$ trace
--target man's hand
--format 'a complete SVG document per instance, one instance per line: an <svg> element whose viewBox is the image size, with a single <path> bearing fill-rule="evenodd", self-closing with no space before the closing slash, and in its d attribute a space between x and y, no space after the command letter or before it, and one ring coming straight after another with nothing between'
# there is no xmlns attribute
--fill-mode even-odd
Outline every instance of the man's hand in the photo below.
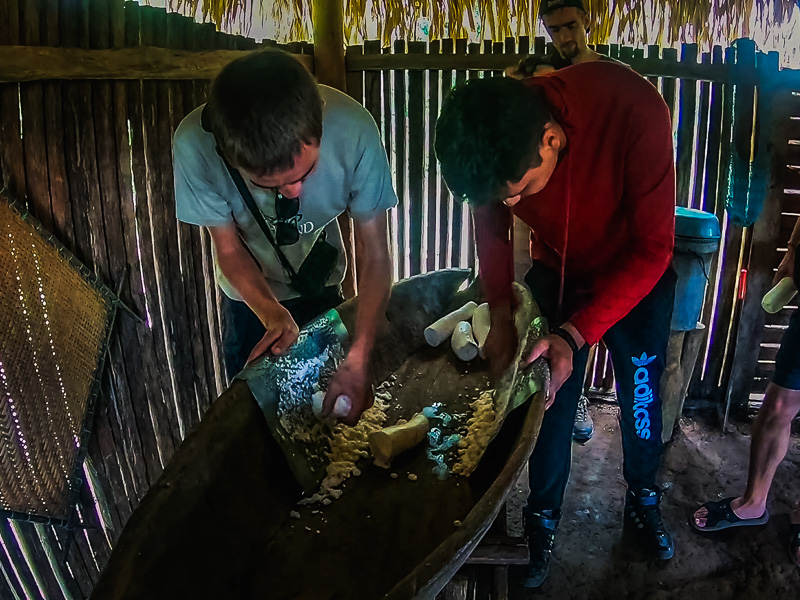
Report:
<svg viewBox="0 0 800 600"><path fill-rule="evenodd" d="M286 351L297 339L299 334L299 329L288 310L277 302L271 302L256 312L266 329L266 333L253 349L247 359L248 364L270 351L275 355L279 355Z"/></svg>
<svg viewBox="0 0 800 600"><path fill-rule="evenodd" d="M540 339L534 346L529 357L525 360L528 366L541 357L547 359L550 366L551 378L549 391L545 406L546 411L553 403L557 392L572 374L573 366L573 354L572 350L565 340L556 335L547 335Z"/></svg>
<svg viewBox="0 0 800 600"><path fill-rule="evenodd" d="M790 244L786 253L778 268L775 276L773 280L773 286L786 277L792 277L794 267L796 252L796 248Z"/></svg>
<svg viewBox="0 0 800 600"><path fill-rule="evenodd" d="M326 417L332 413L337 399L341 396L350 397L351 407L349 414L338 419L349 427L357 424L363 413L373 405L374 399L370 382L369 371L369 364L366 356L361 351L351 351L330 382L323 401L322 416Z"/></svg>
<svg viewBox="0 0 800 600"><path fill-rule="evenodd" d="M490 364L490 374L493 381L498 381L511 363L517 351L518 337L511 310L506 311L501 309L491 313L491 326L484 347L484 353Z"/></svg>

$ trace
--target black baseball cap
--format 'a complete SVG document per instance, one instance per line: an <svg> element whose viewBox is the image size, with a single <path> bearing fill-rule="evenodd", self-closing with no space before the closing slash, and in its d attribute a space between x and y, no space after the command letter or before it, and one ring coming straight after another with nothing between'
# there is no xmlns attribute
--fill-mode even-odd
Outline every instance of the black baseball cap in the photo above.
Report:
<svg viewBox="0 0 800 600"><path fill-rule="evenodd" d="M539 15L542 17L551 12L564 8L572 7L577 8L585 12L585 8L583 4L582 0L541 0L539 8Z"/></svg>

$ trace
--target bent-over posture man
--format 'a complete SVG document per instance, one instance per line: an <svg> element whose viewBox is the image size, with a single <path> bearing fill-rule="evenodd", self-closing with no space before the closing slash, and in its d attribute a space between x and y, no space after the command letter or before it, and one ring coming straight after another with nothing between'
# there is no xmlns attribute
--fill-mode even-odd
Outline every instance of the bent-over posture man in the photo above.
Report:
<svg viewBox="0 0 800 600"><path fill-rule="evenodd" d="M492 313L492 326L485 346L495 371L507 366L515 351L511 222L512 212L531 227L534 264L525 278L552 330L536 344L527 362L543 357L550 362L552 381L547 411L529 467L531 492L526 509L526 530L531 556L523 584L537 588L546 578L570 468L572 429L590 345L603 338L610 351L618 381L626 482L625 522L632 525L651 556L666 560L674 554L673 540L662 523L659 505L661 492L656 483L662 449L659 380L663 371L674 296L675 275L671 268L674 228L675 179L669 110L653 86L628 68L605 62L590 62L522 81L509 78L475 79L455 89L444 103L437 125L435 148L446 182L456 197L465 199L474 207L480 275Z"/></svg>
<svg viewBox="0 0 800 600"><path fill-rule="evenodd" d="M766 506L771 485L778 466L785 456L790 442L792 421L800 411L800 310L795 310L783 338L777 355L774 375L767 389L763 403L753 424L748 479L744 495L704 504L692 516L692 525L700 531L717 531L725 528L765 524L770 516ZM793 277L795 284L800 288L800 259L797 254L800 243L800 217L792 233L787 252L778 269L774 284L786 277ZM800 502L791 515L789 550L792 561L800 568Z"/></svg>
<svg viewBox="0 0 800 600"><path fill-rule="evenodd" d="M208 229L213 243L216 279L224 294L223 346L227 373L231 379L246 363L266 353L280 354L296 341L299 327L342 301L341 288L346 262L337 216L346 212L353 218L356 237L356 260L362 281L370 283L361 289L353 344L328 389L322 413L329 414L338 395L350 397L352 408L343 422L353 425L372 403L369 365L377 324L389 297L391 276L386 224L388 209L396 204L387 158L374 120L364 108L340 91L316 83L310 73L289 54L276 50L257 51L227 65L213 81L208 103L189 114L178 127L173 143L177 218Z"/></svg>

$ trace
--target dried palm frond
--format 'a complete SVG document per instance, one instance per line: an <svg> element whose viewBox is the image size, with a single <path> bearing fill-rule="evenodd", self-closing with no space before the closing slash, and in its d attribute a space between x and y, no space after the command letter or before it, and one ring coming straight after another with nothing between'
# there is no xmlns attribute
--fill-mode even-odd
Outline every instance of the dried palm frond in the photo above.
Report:
<svg viewBox="0 0 800 600"><path fill-rule="evenodd" d="M700 44L749 36L753 22L778 26L789 21L797 7L796 0L583 0L591 21L590 43L607 43L612 37L633 44L667 44L690 40ZM427 39L474 37L499 41L508 36L533 35L536 30L540 0L343 0L345 39L353 43L376 36L370 29L387 45L392 39L415 39L423 22ZM284 41L300 41L311 39L311 0L205 0L169 0L170 4L193 13L202 6L203 15L222 28L242 19L273 20Z"/></svg>

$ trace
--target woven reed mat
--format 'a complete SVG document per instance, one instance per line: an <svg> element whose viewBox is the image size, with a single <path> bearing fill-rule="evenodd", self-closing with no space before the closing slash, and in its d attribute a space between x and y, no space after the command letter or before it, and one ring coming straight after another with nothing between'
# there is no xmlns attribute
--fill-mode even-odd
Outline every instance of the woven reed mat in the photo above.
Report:
<svg viewBox="0 0 800 600"><path fill-rule="evenodd" d="M81 468L96 388L95 379L100 368L113 315L113 301L77 262L56 242L45 240L46 232L39 230L31 219L24 218L0 196L0 513L13 517L66 520L79 483L77 477Z"/></svg>

